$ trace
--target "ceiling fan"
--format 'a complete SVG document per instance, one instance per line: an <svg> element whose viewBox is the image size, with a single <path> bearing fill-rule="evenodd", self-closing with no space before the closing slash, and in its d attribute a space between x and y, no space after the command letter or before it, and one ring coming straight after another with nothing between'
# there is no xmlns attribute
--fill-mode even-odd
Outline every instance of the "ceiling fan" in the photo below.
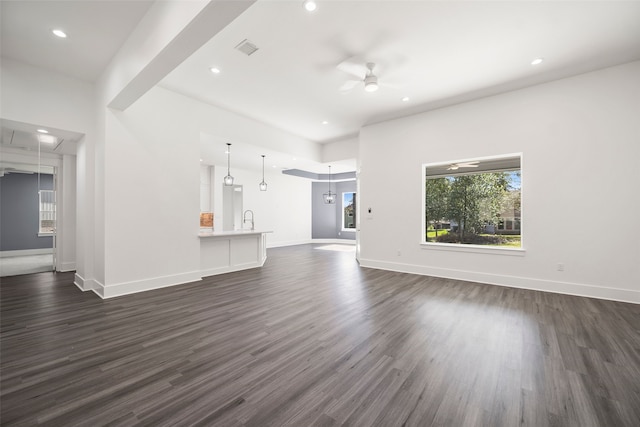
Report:
<svg viewBox="0 0 640 427"><path fill-rule="evenodd" d="M478 167L479 161L474 161L470 162L466 162L454 163L448 166L447 170L456 170L460 168L469 168L469 167L473 168Z"/></svg>
<svg viewBox="0 0 640 427"><path fill-rule="evenodd" d="M347 93L362 83L364 83L364 89L368 92L373 92L378 90L378 78L374 73L375 63L371 62L362 63L352 58L341 63L337 67L338 69L358 79L347 80L339 89L341 93Z"/></svg>

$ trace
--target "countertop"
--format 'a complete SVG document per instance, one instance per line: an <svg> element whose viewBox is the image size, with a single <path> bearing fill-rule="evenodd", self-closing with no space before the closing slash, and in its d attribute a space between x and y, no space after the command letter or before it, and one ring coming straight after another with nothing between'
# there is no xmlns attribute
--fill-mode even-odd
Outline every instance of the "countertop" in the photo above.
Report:
<svg viewBox="0 0 640 427"><path fill-rule="evenodd" d="M198 237L204 238L209 237L223 237L249 235L262 234L267 233L271 233L274 231L254 230L236 230L232 231L224 231L202 232L198 233Z"/></svg>

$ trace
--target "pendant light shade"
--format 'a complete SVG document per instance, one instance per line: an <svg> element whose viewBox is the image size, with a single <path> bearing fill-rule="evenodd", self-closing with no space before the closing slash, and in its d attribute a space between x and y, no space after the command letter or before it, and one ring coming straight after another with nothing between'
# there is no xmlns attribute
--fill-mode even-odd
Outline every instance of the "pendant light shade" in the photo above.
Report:
<svg viewBox="0 0 640 427"><path fill-rule="evenodd" d="M264 179L264 169L265 155L262 155L262 182L260 182L259 187L260 191L267 191L267 184Z"/></svg>
<svg viewBox="0 0 640 427"><path fill-rule="evenodd" d="M331 191L331 166L329 166L329 190L328 192L323 194L323 199L325 204L334 204L336 203L337 195Z"/></svg>
<svg viewBox="0 0 640 427"><path fill-rule="evenodd" d="M227 147L227 151L228 167L227 175L223 178L224 185L227 186L232 186L234 181L234 179L230 174L230 149L231 143L226 143Z"/></svg>

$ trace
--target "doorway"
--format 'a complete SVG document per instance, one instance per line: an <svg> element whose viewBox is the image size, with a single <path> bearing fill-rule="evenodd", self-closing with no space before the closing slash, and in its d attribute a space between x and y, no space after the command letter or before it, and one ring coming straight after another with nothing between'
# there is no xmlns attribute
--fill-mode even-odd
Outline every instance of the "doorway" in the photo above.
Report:
<svg viewBox="0 0 640 427"><path fill-rule="evenodd" d="M36 165L1 161L0 166L0 230L0 277L50 271L55 271L56 203L56 168L52 166Z"/></svg>

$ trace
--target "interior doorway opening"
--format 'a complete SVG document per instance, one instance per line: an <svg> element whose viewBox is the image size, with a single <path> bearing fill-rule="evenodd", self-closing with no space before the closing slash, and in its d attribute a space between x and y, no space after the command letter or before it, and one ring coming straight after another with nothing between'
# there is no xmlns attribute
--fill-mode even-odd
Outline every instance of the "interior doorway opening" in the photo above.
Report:
<svg viewBox="0 0 640 427"><path fill-rule="evenodd" d="M56 223L57 219L56 186L57 168L51 166L1 161L0 166L0 228L2 232L0 236L0 277L51 271L56 271Z"/></svg>

